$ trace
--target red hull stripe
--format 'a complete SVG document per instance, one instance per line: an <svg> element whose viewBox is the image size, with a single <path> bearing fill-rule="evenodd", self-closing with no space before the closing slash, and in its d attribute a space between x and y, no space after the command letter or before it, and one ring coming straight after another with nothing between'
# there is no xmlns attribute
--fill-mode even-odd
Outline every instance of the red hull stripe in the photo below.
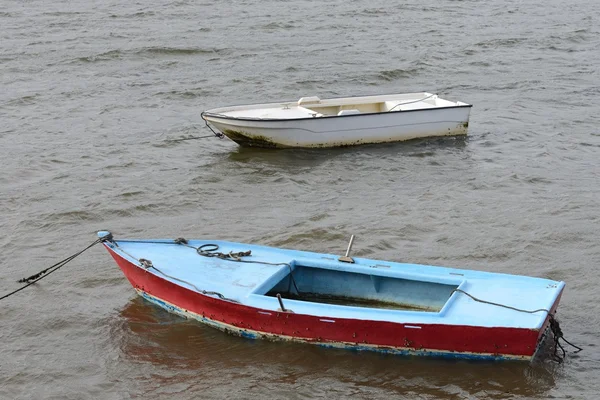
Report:
<svg viewBox="0 0 600 400"><path fill-rule="evenodd" d="M409 324L340 318L321 317L260 309L208 296L180 286L127 261L107 248L134 288L147 299L175 313L194 318L223 330L249 337L301 341L336 347L348 347L400 353L412 353L472 358L519 359L530 359L534 354L544 331L520 328L486 327L433 324Z"/></svg>

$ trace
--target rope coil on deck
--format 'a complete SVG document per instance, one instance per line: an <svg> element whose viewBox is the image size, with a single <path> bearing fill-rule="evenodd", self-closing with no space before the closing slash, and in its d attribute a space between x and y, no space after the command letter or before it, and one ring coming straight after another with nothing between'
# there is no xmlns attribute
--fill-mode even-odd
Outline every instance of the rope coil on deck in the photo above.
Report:
<svg viewBox="0 0 600 400"><path fill-rule="evenodd" d="M301 294L293 276L293 270L290 263L273 263L261 261L249 260L243 260L242 257L251 256L251 250L246 251L234 252L230 251L229 253L216 252L220 247L216 244L204 244L198 247L191 246L185 238L178 238L173 241L176 243L196 250L199 255L206 257L216 257L223 260L245 263L251 263L278 266L287 266L290 271L290 280L299 296Z"/></svg>
<svg viewBox="0 0 600 400"><path fill-rule="evenodd" d="M196 248L197 253L202 256L209 257L215 257L226 260L230 259L234 261L243 261L240 257L251 256L251 250L238 252L235 253L231 251L228 253L217 252L218 248L218 245L212 244L205 244ZM192 247L191 245L187 247Z"/></svg>

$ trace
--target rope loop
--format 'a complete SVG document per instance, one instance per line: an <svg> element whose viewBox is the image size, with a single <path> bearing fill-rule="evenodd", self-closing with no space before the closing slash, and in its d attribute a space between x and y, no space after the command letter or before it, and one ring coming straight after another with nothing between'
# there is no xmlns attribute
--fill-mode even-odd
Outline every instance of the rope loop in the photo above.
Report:
<svg viewBox="0 0 600 400"><path fill-rule="evenodd" d="M202 256L209 257L216 257L225 260L242 261L241 257L251 256L251 250L245 251L224 253L218 252L219 246L216 244L205 244L196 248L197 253Z"/></svg>
<svg viewBox="0 0 600 400"><path fill-rule="evenodd" d="M216 252L219 248L220 247L216 244L204 244L200 246L197 249L198 254L209 257L213 257L216 256Z"/></svg>
<svg viewBox="0 0 600 400"><path fill-rule="evenodd" d="M251 250L246 251L234 252L231 251L227 254L217 251L220 247L216 244L205 244L196 248L192 246L189 247L195 248L199 255L207 257L216 257L224 260L242 263L246 263L251 264L251 263L268 265L279 266L288 266L290 273L290 280L299 296L301 293L297 285L293 276L293 269L291 264L286 262L278 263L273 263L255 260L245 260L241 258L244 257L251 256Z"/></svg>

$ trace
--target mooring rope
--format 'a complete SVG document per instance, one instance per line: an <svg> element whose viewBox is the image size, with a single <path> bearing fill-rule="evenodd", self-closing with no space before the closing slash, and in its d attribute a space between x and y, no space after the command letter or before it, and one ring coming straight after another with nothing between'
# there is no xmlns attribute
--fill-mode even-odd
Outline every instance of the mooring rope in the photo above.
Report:
<svg viewBox="0 0 600 400"><path fill-rule="evenodd" d="M484 300L478 298L460 289L455 289L450 293L458 292L463 293L475 301L509 309L520 312L533 314L542 311L548 313L549 317L550 330L552 331L554 340L554 347L552 356L553 360L559 363L562 363L567 353L559 341L561 338L564 342L577 349L576 353L583 350L582 348L571 343L564 337L558 321L557 321L552 313L547 309L526 310L502 304ZM559 347L562 352L562 357L557 354Z"/></svg>
<svg viewBox="0 0 600 400"><path fill-rule="evenodd" d="M423 101L427 99L436 95L437 94L432 94L430 95L425 97L417 100L405 102L403 103L398 103L388 110L388 112L392 111L393 109L401 105L403 105L415 103Z"/></svg>
<svg viewBox="0 0 600 400"><path fill-rule="evenodd" d="M509 309L520 312L529 313L536 313L540 311L544 311L548 313L550 313L548 309L526 310L502 304L484 300L477 298L474 296L462 290L457 288L452 291L451 294L455 292L459 292L464 294L476 301L479 302L492 305Z"/></svg>
<svg viewBox="0 0 600 400"><path fill-rule="evenodd" d="M168 139L164 141L168 142L177 142L191 140L216 137L214 136L216 135L208 135L204 136L196 136L184 138L176 139Z"/></svg>
<svg viewBox="0 0 600 400"><path fill-rule="evenodd" d="M177 142L191 140L208 138L215 137L222 139L224 138L224 134L217 132L210 126L206 120L204 120L207 128L213 133L212 135L200 136L194 136L185 138L175 139L170 139L164 140L167 142Z"/></svg>
<svg viewBox="0 0 600 400"><path fill-rule="evenodd" d="M239 303L239 301L225 297L225 296L218 292L200 289L192 283L182 279L167 274L153 265L151 261L146 259L141 258L137 260L143 265L145 269L152 268L160 273L165 276L173 280L192 286L197 291L202 294L207 295L213 295L218 297L221 299L233 302Z"/></svg>
<svg viewBox="0 0 600 400"><path fill-rule="evenodd" d="M577 353L583 350L582 348L569 342L565 337L564 339L563 333L560 327L559 322L555 319L553 315L550 315L550 328L553 333L554 341L554 347L552 356L553 360L559 363L563 362L566 355L566 351L559 341L562 339L565 343L578 350L573 353ZM562 356L557 355L558 349L559 347L562 352Z"/></svg>
<svg viewBox="0 0 600 400"><path fill-rule="evenodd" d="M219 132L217 132L209 125L207 120L205 119L203 114L201 114L202 119L205 121L206 126L217 138L222 139L224 136L224 134Z"/></svg>
<svg viewBox="0 0 600 400"><path fill-rule="evenodd" d="M0 296L0 300L2 300L21 291L22 290L44 278L59 269L78 256L93 246L106 240L105 238L99 238L82 250L47 268L35 274L25 278L18 280L19 283L27 283L27 284L1 297Z"/></svg>

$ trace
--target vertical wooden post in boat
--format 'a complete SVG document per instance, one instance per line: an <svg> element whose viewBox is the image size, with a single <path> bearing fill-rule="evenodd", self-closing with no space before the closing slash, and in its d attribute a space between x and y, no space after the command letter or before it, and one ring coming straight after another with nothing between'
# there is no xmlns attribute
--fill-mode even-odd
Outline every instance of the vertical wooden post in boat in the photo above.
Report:
<svg viewBox="0 0 600 400"><path fill-rule="evenodd" d="M278 293L277 292L276 296L280 305L281 311L285 312L287 311L284 306L283 304L281 295Z"/></svg>
<svg viewBox="0 0 600 400"><path fill-rule="evenodd" d="M346 251L345 256L339 257L337 261L349 263L354 263L354 261L350 256L349 258L350 251L351 251L354 239L354 235L351 235L351 237Z"/></svg>

